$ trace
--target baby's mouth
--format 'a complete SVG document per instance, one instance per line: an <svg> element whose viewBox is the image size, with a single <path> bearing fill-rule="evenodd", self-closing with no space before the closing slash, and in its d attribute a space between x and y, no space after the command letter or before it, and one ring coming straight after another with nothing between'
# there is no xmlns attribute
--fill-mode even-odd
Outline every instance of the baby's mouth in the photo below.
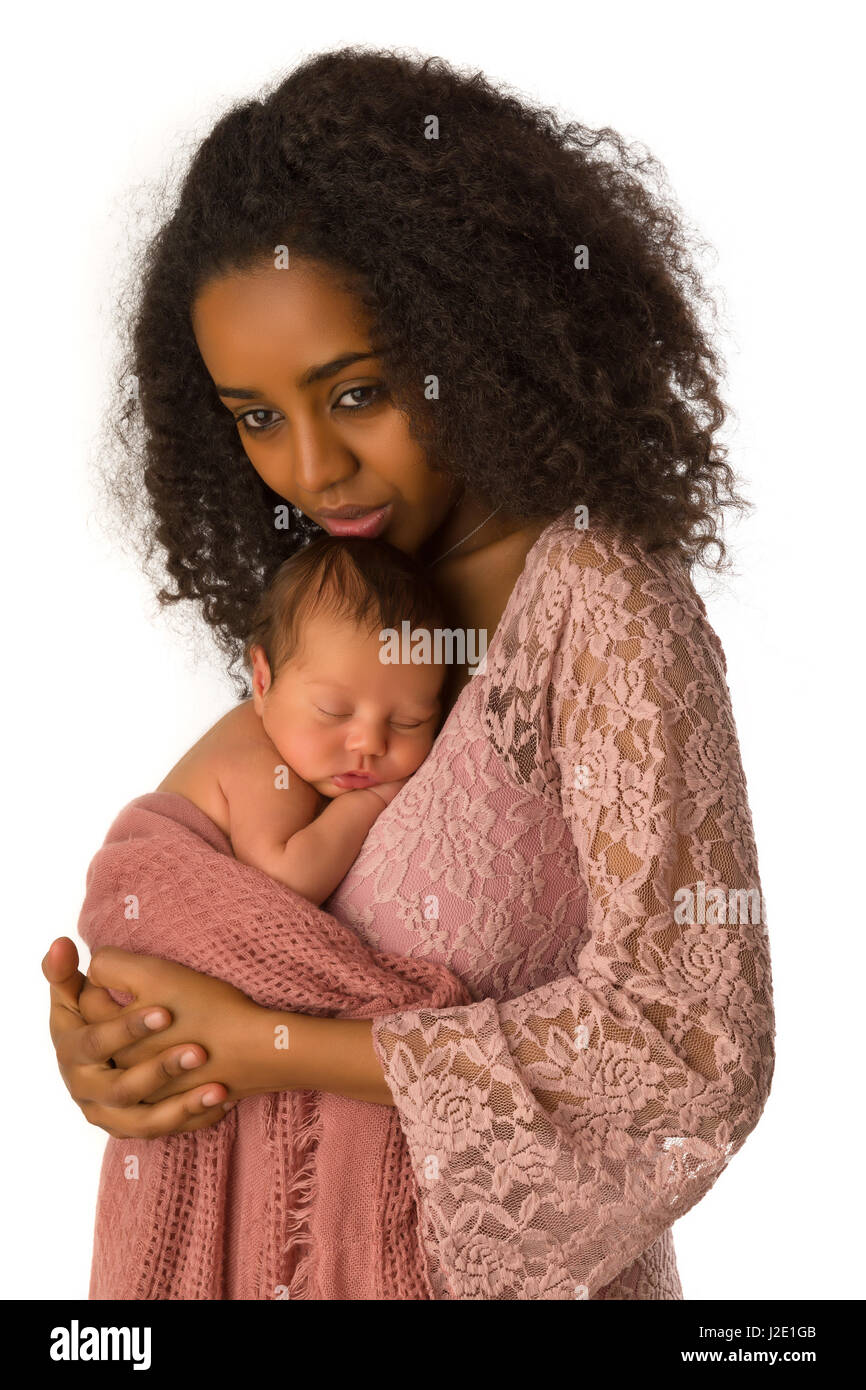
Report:
<svg viewBox="0 0 866 1390"><path fill-rule="evenodd" d="M371 774L356 772L349 772L335 775L332 779L338 786L346 788L363 787L377 784L380 780Z"/></svg>

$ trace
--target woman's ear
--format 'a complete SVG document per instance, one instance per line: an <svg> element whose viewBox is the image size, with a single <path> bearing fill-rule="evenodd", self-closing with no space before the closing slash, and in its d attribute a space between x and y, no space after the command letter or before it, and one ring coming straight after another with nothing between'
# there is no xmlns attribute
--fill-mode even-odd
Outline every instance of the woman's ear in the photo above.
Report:
<svg viewBox="0 0 866 1390"><path fill-rule="evenodd" d="M272 683L270 667L264 649L261 645L255 644L250 649L250 659L252 667L252 697L256 713L261 717L263 710L263 700Z"/></svg>

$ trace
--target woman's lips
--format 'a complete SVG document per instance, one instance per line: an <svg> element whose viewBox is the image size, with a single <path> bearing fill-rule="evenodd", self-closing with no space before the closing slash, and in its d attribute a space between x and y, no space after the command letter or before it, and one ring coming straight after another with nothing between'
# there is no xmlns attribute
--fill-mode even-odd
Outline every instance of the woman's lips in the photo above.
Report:
<svg viewBox="0 0 866 1390"><path fill-rule="evenodd" d="M336 774L331 780L341 787L349 789L371 786L378 784L378 779L370 774L354 773Z"/></svg>
<svg viewBox="0 0 866 1390"><path fill-rule="evenodd" d="M330 534L336 536L359 536L373 539L380 534L390 518L391 503L353 518L339 518L322 515L318 519L320 525Z"/></svg>

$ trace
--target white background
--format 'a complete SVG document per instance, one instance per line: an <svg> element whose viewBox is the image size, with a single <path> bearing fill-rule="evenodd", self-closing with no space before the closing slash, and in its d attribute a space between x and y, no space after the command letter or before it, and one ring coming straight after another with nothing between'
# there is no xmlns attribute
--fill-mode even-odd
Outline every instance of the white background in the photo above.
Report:
<svg viewBox="0 0 866 1390"><path fill-rule="evenodd" d="M854 6L766 4L429 5L149 0L148 5L50 4L5 13L2 397L5 601L4 877L6 970L4 996L3 1297L86 1298L96 1187L105 1135L87 1125L61 1084L47 1030L48 996L39 961L56 935L74 935L88 863L121 805L156 785L183 750L235 700L214 649L157 611L150 586L103 532L92 469L112 362L113 300L140 186L159 179L232 101L249 97L311 53L353 42L440 54L593 126L611 124L661 158L684 213L719 253L708 275L724 294L732 460L757 511L729 537L736 551L736 577L700 587L725 649L768 906L778 1026L775 1084L761 1122L714 1188L674 1229L685 1298L862 1298L862 1040L863 950L861 790L862 364L862 225L855 199L862 173L862 130L856 130Z"/></svg>

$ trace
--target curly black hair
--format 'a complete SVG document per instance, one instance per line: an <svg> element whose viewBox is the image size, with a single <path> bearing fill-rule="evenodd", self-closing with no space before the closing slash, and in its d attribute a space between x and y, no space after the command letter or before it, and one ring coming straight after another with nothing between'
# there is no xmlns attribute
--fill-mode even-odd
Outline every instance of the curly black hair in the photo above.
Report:
<svg viewBox="0 0 866 1390"><path fill-rule="evenodd" d="M261 97L236 105L220 118L191 159L175 205L136 266L126 350L113 417L122 444L104 476L133 534L145 537L147 566L157 549L174 587L159 589L160 605L194 599L232 665L240 660L255 604L280 563L320 530L312 521L287 531L274 527L276 496L254 471L199 355L189 313L198 290L215 275L272 260L277 245L329 265L370 313L390 396L405 410L430 467L449 473L482 498L508 498L509 511L529 521L585 504L592 522L608 524L655 550L677 550L686 563L723 568L722 507L748 510L717 434L728 412L719 395L722 363L705 320L717 311L696 264L695 245L655 158L611 129L591 130L491 84L481 73L461 73L443 59L354 46L313 55ZM438 376L442 399L434 404L425 398L425 378Z"/></svg>

